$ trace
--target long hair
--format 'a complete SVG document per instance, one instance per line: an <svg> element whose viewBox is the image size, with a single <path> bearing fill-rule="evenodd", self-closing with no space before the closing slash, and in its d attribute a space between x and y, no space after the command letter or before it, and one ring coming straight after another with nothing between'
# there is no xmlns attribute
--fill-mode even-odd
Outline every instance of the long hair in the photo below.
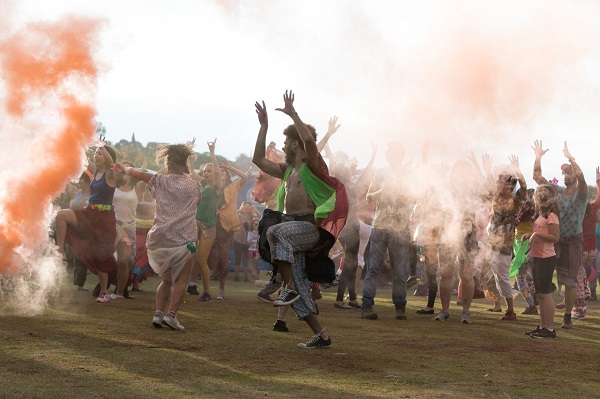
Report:
<svg viewBox="0 0 600 399"><path fill-rule="evenodd" d="M549 184L542 184L535 189L534 198L537 198L535 205L536 212L534 216L534 221L540 215L545 218L549 218L550 213L554 213L560 218L558 203L558 199L553 187Z"/></svg>
<svg viewBox="0 0 600 399"><path fill-rule="evenodd" d="M161 147L157 152L156 162L159 164L164 161L164 163L168 171L175 174L189 173L187 162L188 157L192 154L192 150L187 145L181 144L174 144L172 145L166 145Z"/></svg>

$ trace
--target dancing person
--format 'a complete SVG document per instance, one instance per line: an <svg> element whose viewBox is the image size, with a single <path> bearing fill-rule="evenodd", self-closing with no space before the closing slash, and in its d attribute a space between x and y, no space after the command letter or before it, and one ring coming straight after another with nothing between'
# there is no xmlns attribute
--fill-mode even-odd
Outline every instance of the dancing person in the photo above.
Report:
<svg viewBox="0 0 600 399"><path fill-rule="evenodd" d="M119 173L117 186L114 195L113 203L114 205L117 229L117 239L115 244L117 256L117 281L115 294L111 295L111 299L123 298L124 297L130 298L126 291L130 275L129 266L132 260L136 243L136 210L138 203L138 196L134 189L136 183L131 176L124 173ZM134 167L130 162L121 162L124 167Z"/></svg>
<svg viewBox="0 0 600 399"><path fill-rule="evenodd" d="M248 178L251 172L251 168L246 172L241 171L224 160L220 169L220 175L222 179L223 190L222 201L217 211L217 218L215 238L207 261L210 268L219 282L219 293L217 297L218 300L224 300L225 296L224 292L226 279L228 275L228 268L230 253L234 246L234 236L235 232L241 230L240 221L237 211L237 199L238 195ZM229 171L239 177L235 182L232 182Z"/></svg>
<svg viewBox="0 0 600 399"><path fill-rule="evenodd" d="M216 137L213 142L207 142L211 158L211 163L208 163L203 166L202 178L193 170L193 155L188 161L188 167L192 178L202 183L203 194L197 209L196 219L198 226L198 238L197 248L187 292L193 295L200 295L196 286L199 274L201 275L203 286L203 294L199 297L198 301L203 302L207 302L211 300L210 289L210 271L208 265L208 259L216 236L217 214L217 210L222 200L223 186L223 181L217 159L215 153Z"/></svg>
<svg viewBox="0 0 600 399"><path fill-rule="evenodd" d="M395 307L396 319L401 320L406 319L406 301L407 282L409 275L409 248L410 240L409 223L413 200L407 196L408 191L405 182L405 171L402 162L404 155L404 147L399 141L389 142L386 154L388 168L379 172L373 179L366 197L367 202L376 203L376 207L370 244L369 263L363 284L361 318L374 320L378 318L378 314L374 312L373 307L380 275L383 269L386 252L389 253L393 277L392 288L392 300Z"/></svg>
<svg viewBox="0 0 600 399"><path fill-rule="evenodd" d="M555 312L552 294L552 280L557 261L554 245L560 240L559 225L559 213L556 195L552 186L547 184L537 186L534 195L536 211L533 233L524 235L523 240L530 240L529 256L533 258L532 273L535 287L540 305L540 324L533 330L524 334L534 338L547 339L557 338L554 326L554 316Z"/></svg>
<svg viewBox="0 0 600 399"><path fill-rule="evenodd" d="M148 256L151 267L162 279L156 291L155 308L152 323L157 328L166 326L172 329L182 331L186 328L177 320L177 312L183 302L190 273L197 234L195 217L202 192L201 185L189 177L187 161L192 152L191 145L176 144L162 147L157 154L157 163L164 162L167 174L151 174L115 163L115 169L147 183L147 187L156 200L156 212L154 224L148 234L147 240Z"/></svg>
<svg viewBox="0 0 600 399"><path fill-rule="evenodd" d="M132 282L132 291L141 291L139 284L144 281L150 276L155 274L149 264L146 245L147 235L153 225L153 220L156 208L156 201L147 189L147 183L143 181L138 181L135 186L136 193L138 197L138 203L136 209L136 217L135 221L136 225L135 250L135 263L130 278ZM141 172L146 172L145 168L143 163Z"/></svg>
<svg viewBox="0 0 600 399"><path fill-rule="evenodd" d="M561 187L555 184L552 185L558 197L558 203L560 215L560 240L557 246L558 263L556 268L558 283L564 285L564 299L565 313L561 328L568 329L572 328L572 311L575 305L578 274L582 265L583 245L582 233L583 229L582 224L587 204L588 190L583 173L570 152L565 141L563 152L569 163L561 165L562 174L565 187ZM549 184L548 180L542 176L541 159L548 150L543 148L542 141L536 140L532 148L535 154L535 159L533 171L533 178L538 185Z"/></svg>
<svg viewBox="0 0 600 399"><path fill-rule="evenodd" d="M519 167L518 158L514 155L509 157L512 171L501 171L496 180L496 186L493 191L491 205L491 217L488 228L488 240L492 252L489 260L494 276L497 288L500 294L505 300L507 307L506 313L502 316L500 320L516 320L516 314L514 310L514 303L512 289L509 276L511 264L516 222L521 203L526 197L527 186ZM491 163L487 163L485 167L488 179L492 180L491 169ZM513 194L518 181L520 188Z"/></svg>
<svg viewBox="0 0 600 399"><path fill-rule="evenodd" d="M588 280L588 275L592 273L592 268L595 268L595 263L598 252L596 240L596 226L598 218L598 212L600 209L600 168L596 167L596 187L598 192L595 198L587 204L582 223L582 235L583 249L582 266L578 274L577 288L575 306L572 312L572 318L584 318L587 312L587 302L586 297L592 298L592 292L595 295L595 284ZM590 294L586 293L589 288Z"/></svg>
<svg viewBox="0 0 600 399"><path fill-rule="evenodd" d="M92 173L86 169L81 175L78 184L78 189L71 199L69 208L73 210L86 208L85 207L90 197L90 184L93 177ZM79 291L89 291L84 285L87 278L87 267L80 261L76 257L68 245L66 245L65 250L68 259L68 263L72 266L74 274L74 283L78 288Z"/></svg>
<svg viewBox="0 0 600 399"><path fill-rule="evenodd" d="M277 109L290 117L294 123L283 130L286 137L284 145L285 163L276 163L267 159L265 155L266 136L268 128L268 118L265 104L255 104L260 126L252 161L264 172L284 180L278 192L278 211L281 212L282 223L271 225L266 232L271 256L271 261L281 274L285 286L279 299L274 304L278 306L286 306L292 304L298 320L304 320L315 334L310 341L298 344L298 347L307 349L331 347L331 340L317 317L317 308L311 295L306 259L306 252L311 250L324 241L322 251L329 251L344 225L348 210L348 201L343 185L329 174L327 167L317 149L315 129L303 122L294 108L294 93L286 91L284 95L284 108ZM330 279L336 276L332 265Z"/></svg>
<svg viewBox="0 0 600 399"><path fill-rule="evenodd" d="M116 220L113 208L113 199L115 188L117 184L117 172L110 167L116 159L116 151L105 143L104 137L100 136L96 151L93 158L95 169L94 175L90 185L90 198L85 208L76 210L64 209L58 212L56 219L56 241L59 253L64 254L65 243L69 244L75 256L94 274L98 276L100 284L100 292L96 302L103 303L109 302L109 297L107 293L108 275L117 271L117 263L113 254L116 237Z"/></svg>

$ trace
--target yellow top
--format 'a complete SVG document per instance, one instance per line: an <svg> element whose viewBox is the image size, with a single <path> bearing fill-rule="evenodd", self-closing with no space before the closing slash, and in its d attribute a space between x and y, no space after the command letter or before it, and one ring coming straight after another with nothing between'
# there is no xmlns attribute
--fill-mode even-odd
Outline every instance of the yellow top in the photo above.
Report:
<svg viewBox="0 0 600 399"><path fill-rule="evenodd" d="M241 231L241 226L237 211L237 197L242 187L241 184L241 179L238 180L225 187L223 193L224 203L217 212L221 225L226 231Z"/></svg>

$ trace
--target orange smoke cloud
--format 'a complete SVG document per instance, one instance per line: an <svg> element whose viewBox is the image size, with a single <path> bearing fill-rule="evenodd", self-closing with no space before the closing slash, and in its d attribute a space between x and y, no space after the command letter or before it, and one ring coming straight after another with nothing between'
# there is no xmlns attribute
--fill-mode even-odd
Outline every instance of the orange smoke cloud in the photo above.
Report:
<svg viewBox="0 0 600 399"><path fill-rule="evenodd" d="M70 17L52 23L45 22L33 24L0 42L0 76L4 82L6 94L5 111L13 126L35 126L28 149L30 154L19 154L24 162L7 171L2 183L6 191L0 192L0 272L18 271L24 259L19 254L19 248L35 249L48 238L47 221L48 206L53 198L61 193L69 179L80 173L84 160L83 148L93 140L96 127L94 120L95 110L93 98L95 93L98 71L94 57L100 21ZM15 141L25 140L17 131L8 131L1 134L15 137Z"/></svg>

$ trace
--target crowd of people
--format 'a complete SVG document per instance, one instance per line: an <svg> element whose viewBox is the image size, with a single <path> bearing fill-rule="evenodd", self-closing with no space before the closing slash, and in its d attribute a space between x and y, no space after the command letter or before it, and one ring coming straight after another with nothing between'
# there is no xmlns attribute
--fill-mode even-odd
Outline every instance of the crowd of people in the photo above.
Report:
<svg viewBox="0 0 600 399"><path fill-rule="evenodd" d="M313 331L313 338L297 345L306 349L330 347L332 340L317 314L321 286L337 285L335 309L360 309L361 319L376 320L377 289L388 279L397 320L406 320L409 288L424 289L428 304L416 313L433 316L434 321L451 320L451 295L457 291L461 323L472 323L471 306L473 298L483 295L493 304L487 311L501 313L502 322L516 321L515 293L522 295L527 305L522 314L539 315L539 325L525 335L541 339L556 339L555 309L564 310L561 329L573 328L573 320L586 317L588 300L597 300L596 289L600 264L598 254L600 194L600 169L596 168L596 188L588 187L581 169L565 143L563 151L567 163L560 166L564 187L543 177L541 163L546 150L540 140L533 144L535 190L529 188L516 156L510 155L507 165L495 165L487 154L479 160L474 154L448 165L429 162L429 143L424 143L420 163L405 162L405 148L399 140L388 143L385 154L387 168L373 170L378 147L373 144L370 162L361 170L345 153L332 151L328 141L339 129L337 116L330 119L327 133L319 141L314 127L303 122L294 106L294 93L285 91L283 107L275 109L292 119L284 133L283 153L272 142L267 146L268 117L265 102L254 104L260 125L252 160L260 171L253 192L255 201L238 203L238 195L253 172L240 170L226 161L219 163L215 154L217 138L207 144L212 161L194 171L194 142L163 146L156 155L165 167L155 174L126 162L117 163L117 154L101 136L91 166L82 174L70 208L61 210L56 217L56 241L59 251L74 268L74 284L83 291L87 270L98 276L97 303L128 298L151 273L160 276L152 322L153 326L184 330L176 315L186 295L197 295L200 302L211 302L210 279L219 280L218 300L224 300L231 254L235 281L257 279L259 257L272 266L272 279L256 296L278 308L275 331L288 331L285 319L288 308ZM552 294L558 289L565 301L555 305ZM331 258L334 251L342 252L335 263ZM266 207L262 215L254 204ZM110 283L116 286L114 293L108 293ZM434 311L439 293L439 312ZM201 278L202 294L196 287ZM277 300L270 296L280 291Z"/></svg>

